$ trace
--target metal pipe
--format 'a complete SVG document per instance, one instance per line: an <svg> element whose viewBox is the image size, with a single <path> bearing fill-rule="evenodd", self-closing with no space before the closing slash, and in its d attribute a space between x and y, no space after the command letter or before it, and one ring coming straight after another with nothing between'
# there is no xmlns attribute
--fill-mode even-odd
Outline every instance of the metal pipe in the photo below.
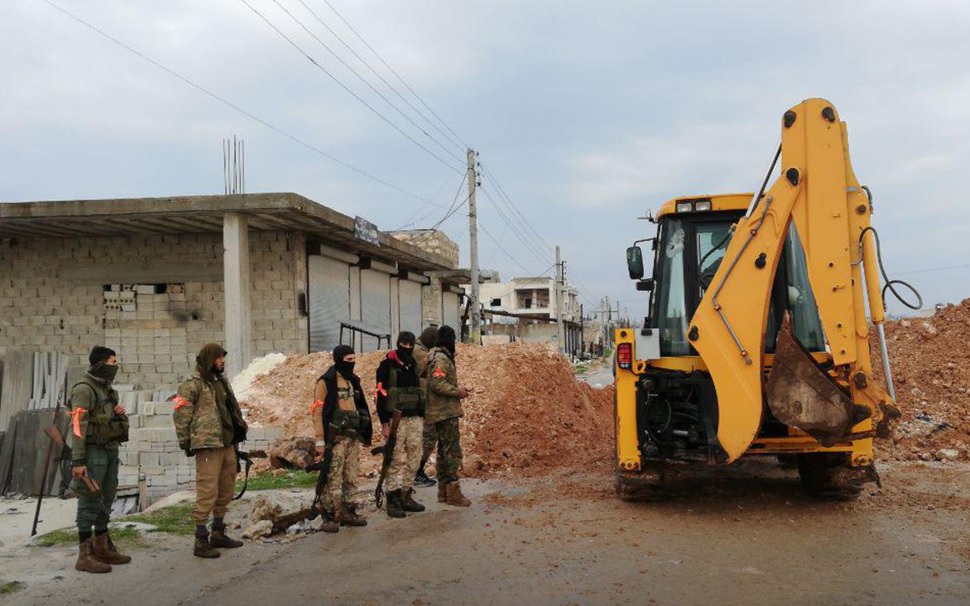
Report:
<svg viewBox="0 0 970 606"><path fill-rule="evenodd" d="M876 324L878 333L884 374L886 381L888 392L894 402L896 399L889 358L883 323Z"/></svg>

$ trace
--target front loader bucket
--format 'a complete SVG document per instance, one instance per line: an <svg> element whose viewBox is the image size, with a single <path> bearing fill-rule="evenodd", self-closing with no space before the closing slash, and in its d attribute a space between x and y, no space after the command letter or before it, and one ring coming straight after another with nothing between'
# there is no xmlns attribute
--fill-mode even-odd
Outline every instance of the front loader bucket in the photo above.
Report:
<svg viewBox="0 0 970 606"><path fill-rule="evenodd" d="M776 418L784 424L802 430L827 447L831 446L848 432L853 424L853 405L849 396L820 369L811 355L801 344L793 334L790 314L786 312L778 335L774 360L765 391L769 408Z"/></svg>

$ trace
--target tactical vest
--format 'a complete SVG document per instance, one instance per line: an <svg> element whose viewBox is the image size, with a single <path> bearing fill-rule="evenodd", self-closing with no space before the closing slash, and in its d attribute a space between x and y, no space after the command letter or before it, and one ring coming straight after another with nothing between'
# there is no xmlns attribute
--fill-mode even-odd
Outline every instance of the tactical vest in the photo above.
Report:
<svg viewBox="0 0 970 606"><path fill-rule="evenodd" d="M129 422L126 415L116 416L113 409L117 402L113 402L109 397L105 397L100 389L88 380L83 379L72 386L71 391L78 386L82 385L94 393L94 403L88 413L87 428L84 443L99 446L103 446L113 443L127 442L129 438Z"/></svg>
<svg viewBox="0 0 970 606"><path fill-rule="evenodd" d="M410 386L398 387L398 369L395 365L391 365L389 372L390 382L387 400L388 409L391 413L398 409L402 413L420 410L423 408L424 400L423 390L418 386Z"/></svg>
<svg viewBox="0 0 970 606"><path fill-rule="evenodd" d="M361 431L365 422L357 408L353 384L341 385L341 379L338 375L336 382L336 393L332 395L328 391L327 398L333 398L333 411L329 425L334 429L336 435L340 435L359 440L363 439Z"/></svg>

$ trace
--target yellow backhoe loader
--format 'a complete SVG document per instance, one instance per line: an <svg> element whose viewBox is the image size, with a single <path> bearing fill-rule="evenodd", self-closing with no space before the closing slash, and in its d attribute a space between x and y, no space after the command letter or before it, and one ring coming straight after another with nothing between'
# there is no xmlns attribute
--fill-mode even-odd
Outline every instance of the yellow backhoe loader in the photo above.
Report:
<svg viewBox="0 0 970 606"><path fill-rule="evenodd" d="M822 99L808 99L782 114L781 142L758 194L716 195L679 198L666 202L652 221L657 224L657 237L637 241L627 251L628 270L638 289L649 293L649 310L642 326L615 331L616 435L616 494L629 499L662 482L665 474L686 461L725 466L750 455L773 455L797 461L803 485L814 495L835 499L855 499L866 481L878 481L873 458L873 438L887 436L897 416L882 324L885 313L879 275L878 236L870 224L873 206L869 190L858 183L849 160L846 129L832 104ZM874 380L869 343L870 320L879 332L886 390ZM644 279L643 242L649 242L654 253L652 278ZM779 177L768 186L780 160Z"/></svg>

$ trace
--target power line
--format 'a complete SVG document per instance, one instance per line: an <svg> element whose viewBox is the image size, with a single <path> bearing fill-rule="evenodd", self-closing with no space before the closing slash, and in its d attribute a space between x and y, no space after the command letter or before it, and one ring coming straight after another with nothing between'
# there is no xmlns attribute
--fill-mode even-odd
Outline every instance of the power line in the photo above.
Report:
<svg viewBox="0 0 970 606"><path fill-rule="evenodd" d="M340 13L328 0L323 1L330 9L350 30L379 60L416 99L461 143L464 149L469 149L473 147L463 140L414 90L388 63L357 31Z"/></svg>
<svg viewBox="0 0 970 606"><path fill-rule="evenodd" d="M404 189L340 159L274 125L223 97L209 90L107 33L97 27L49 0L42 0L47 4L58 11L110 41L209 97L217 101L278 134L319 155L364 177L409 197L426 203L437 204L433 201Z"/></svg>
<svg viewBox="0 0 970 606"><path fill-rule="evenodd" d="M272 1L293 21L325 49L339 62L350 71L362 82L376 94L389 106L402 116L406 120L419 131L427 137L447 154L453 153L415 121L393 103L356 70L345 61L328 45L315 34L299 19L294 15L278 0Z"/></svg>
<svg viewBox="0 0 970 606"><path fill-rule="evenodd" d="M481 221L479 221L479 226L489 238L508 258L525 272L526 275L531 275L531 271L524 266L518 259L510 254L497 240Z"/></svg>
<svg viewBox="0 0 970 606"><path fill-rule="evenodd" d="M406 220L407 222L395 231L399 231L411 226L415 225L419 222L432 215L436 211L432 210L419 217L420 213L432 203L426 202L417 208ZM451 177L441 185L430 198L434 198L450 184L455 178ZM455 197L456 199L461 190L465 176L459 176L459 189ZM444 209L444 205L434 203L433 206Z"/></svg>
<svg viewBox="0 0 970 606"><path fill-rule="evenodd" d="M949 266L945 266L926 268L899 272L895 272L894 275L901 275L933 272L965 268L970 267L970 263L964 264Z"/></svg>
<svg viewBox="0 0 970 606"><path fill-rule="evenodd" d="M548 260L547 253L543 252L517 224L515 221L509 219L497 202L492 198L487 189L482 188L485 198L489 200L501 219L513 232L527 250L532 254L543 259Z"/></svg>
<svg viewBox="0 0 970 606"><path fill-rule="evenodd" d="M486 165L481 164L484 173L494 184L500 196L506 203L513 214L517 216L536 238L548 248L550 252L554 251L554 247L549 244L519 209L517 205L512 200L490 169Z"/></svg>
<svg viewBox="0 0 970 606"><path fill-rule="evenodd" d="M303 0L297 0L313 17L318 22L355 57L377 78L402 101L450 143L454 145L461 153L468 147L458 142L450 135L441 129L434 121L429 118L383 76L327 23Z"/></svg>
<svg viewBox="0 0 970 606"><path fill-rule="evenodd" d="M382 120L414 144L443 165L453 170L459 170L418 141L398 126L346 85L332 73L320 64L310 55L259 11L246 0L239 0L248 8L312 64L330 78L348 93Z"/></svg>

